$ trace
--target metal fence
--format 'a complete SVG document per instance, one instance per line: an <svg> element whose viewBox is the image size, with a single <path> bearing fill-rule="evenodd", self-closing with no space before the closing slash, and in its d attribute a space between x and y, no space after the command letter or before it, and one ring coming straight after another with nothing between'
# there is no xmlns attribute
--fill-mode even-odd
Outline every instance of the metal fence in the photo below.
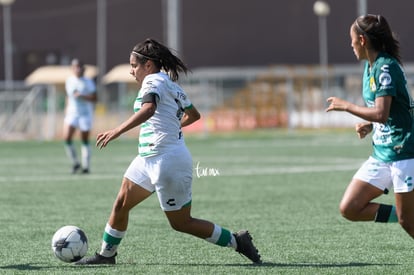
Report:
<svg viewBox="0 0 414 275"><path fill-rule="evenodd" d="M337 96L362 105L361 90L362 65L351 65L331 66L325 70L317 66L274 66L263 68L213 68L197 69L180 80L180 84L186 91L194 104L202 114L202 119L185 130L189 132L204 132L250 130L261 128L303 128L352 127L360 118L341 112L325 112L327 96ZM37 86L13 91L0 91L0 139L56 139L61 137L64 112L62 102L64 91L58 91L52 86ZM129 83L114 83L106 86L106 102L101 102L97 105L93 132L98 132L115 126L132 114L132 105L137 92L136 85ZM407 64L405 68L409 86L412 91L414 76L414 65ZM137 136L134 131L131 136Z"/></svg>

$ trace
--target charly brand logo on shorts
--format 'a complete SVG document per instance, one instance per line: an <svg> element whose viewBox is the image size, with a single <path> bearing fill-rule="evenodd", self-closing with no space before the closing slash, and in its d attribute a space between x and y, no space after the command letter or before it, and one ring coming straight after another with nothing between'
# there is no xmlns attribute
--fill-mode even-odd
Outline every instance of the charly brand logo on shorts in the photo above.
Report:
<svg viewBox="0 0 414 275"><path fill-rule="evenodd" d="M412 185L412 177L408 176L410 177L406 177L405 181L406 185L411 187Z"/></svg>
<svg viewBox="0 0 414 275"><path fill-rule="evenodd" d="M209 176L219 176L220 174L219 170L215 168L203 167L200 164L200 162L197 162L195 169L196 174L197 178Z"/></svg>
<svg viewBox="0 0 414 275"><path fill-rule="evenodd" d="M170 206L175 206L176 205L175 200L176 199L171 198L173 199L169 199L166 203Z"/></svg>

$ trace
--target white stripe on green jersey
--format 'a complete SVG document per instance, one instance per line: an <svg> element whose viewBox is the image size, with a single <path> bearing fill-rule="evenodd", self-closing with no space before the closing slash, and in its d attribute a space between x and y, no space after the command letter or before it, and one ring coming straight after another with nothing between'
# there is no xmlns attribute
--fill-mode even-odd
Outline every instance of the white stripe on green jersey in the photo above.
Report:
<svg viewBox="0 0 414 275"><path fill-rule="evenodd" d="M161 154L174 148L178 145L184 145L181 129L181 119L184 113L184 109L192 107L191 101L181 87L170 79L167 74L160 72L159 73L147 75L144 79L140 90L134 104L134 112L138 112L142 104L142 98L149 93L153 93L157 95L157 107L154 115L141 125L138 148L140 157L146 157Z"/></svg>

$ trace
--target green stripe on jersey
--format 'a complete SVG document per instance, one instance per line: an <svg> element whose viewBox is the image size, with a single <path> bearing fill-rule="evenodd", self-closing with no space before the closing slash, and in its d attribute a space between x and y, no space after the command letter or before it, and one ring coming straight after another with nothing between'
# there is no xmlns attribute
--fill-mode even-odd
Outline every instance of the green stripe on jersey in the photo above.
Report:
<svg viewBox="0 0 414 275"><path fill-rule="evenodd" d="M146 137L150 136L154 134L154 132L143 132L145 133L141 133L140 136L142 137Z"/></svg>
<svg viewBox="0 0 414 275"><path fill-rule="evenodd" d="M145 157L150 156L155 154L155 153L151 151L149 152L143 152L141 153L140 151L139 155L142 157Z"/></svg>
<svg viewBox="0 0 414 275"><path fill-rule="evenodd" d="M139 145L140 149L142 147L148 147L153 143L140 143Z"/></svg>

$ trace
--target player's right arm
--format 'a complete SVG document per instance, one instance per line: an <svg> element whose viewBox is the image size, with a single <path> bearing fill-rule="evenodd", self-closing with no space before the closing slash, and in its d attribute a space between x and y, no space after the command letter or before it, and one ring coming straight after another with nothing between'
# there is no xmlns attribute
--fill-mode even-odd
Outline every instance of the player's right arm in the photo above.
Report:
<svg viewBox="0 0 414 275"><path fill-rule="evenodd" d="M326 110L326 112L333 111L344 111L359 117L365 120L375 122L381 123L385 124L388 119L391 104L392 100L392 96L384 96L376 97L375 101L375 105L372 107L359 106L342 99L335 97L329 97L327 100L329 106Z"/></svg>
<svg viewBox="0 0 414 275"><path fill-rule="evenodd" d="M156 103L144 103L138 112L137 112L117 127L113 129L97 135L97 139L96 146L100 148L106 147L106 146L110 141L115 139L124 133L138 126L147 120L154 115L156 108Z"/></svg>

